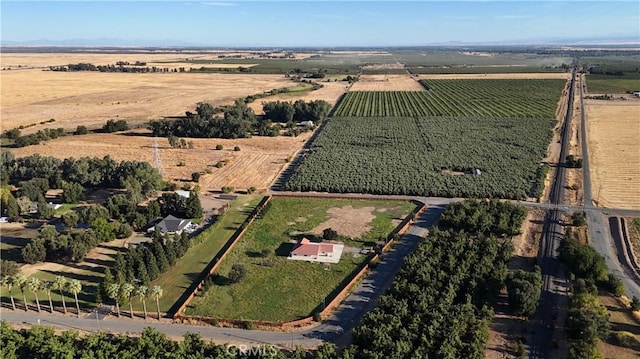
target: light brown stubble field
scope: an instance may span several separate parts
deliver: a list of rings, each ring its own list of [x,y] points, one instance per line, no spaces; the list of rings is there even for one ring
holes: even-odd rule
[[[359,81],[354,83],[350,90],[351,91],[424,91],[424,88],[412,77],[408,75],[365,75],[360,76]]]
[[[280,171],[287,163],[287,159],[298,151],[312,133],[308,132],[295,137],[255,137],[244,139],[188,139],[194,142],[194,149],[181,149],[171,148],[166,137],[157,139],[163,177],[170,181],[190,180],[191,173],[204,171],[210,169],[212,173],[203,175],[199,182],[202,192],[210,190],[219,190],[224,186],[231,186],[238,190],[244,190],[253,186],[260,190],[268,188]],[[134,130],[118,134],[92,134],[81,136],[66,136],[40,144],[11,150],[17,158],[37,153],[44,156],[52,156],[61,159],[71,157],[92,156],[101,157],[108,155],[118,161],[129,160],[146,161],[155,166],[153,151],[153,140],[148,130]],[[225,160],[228,162],[223,168],[215,168],[216,162]],[[214,150],[217,144],[223,144],[224,150]],[[234,146],[239,146],[241,151],[234,151]],[[184,161],[185,166],[177,166],[180,161]]]
[[[0,77],[2,98],[1,115],[3,130],[48,120],[52,118],[57,121],[46,125],[53,128],[62,127],[73,129],[78,125],[98,127],[110,119],[124,119],[130,121],[142,121],[169,116],[184,115],[185,111],[193,110],[197,102],[211,102],[214,106],[231,104],[235,99],[277,88],[295,86],[295,84],[281,75],[170,73],[143,73],[58,72],[35,70],[1,71]],[[26,129],[23,133],[34,132],[46,126],[39,125]]]
[[[599,206],[614,208],[626,208],[640,210],[640,101],[609,101],[585,100],[587,111],[587,127],[588,145],[592,183],[592,196]]]

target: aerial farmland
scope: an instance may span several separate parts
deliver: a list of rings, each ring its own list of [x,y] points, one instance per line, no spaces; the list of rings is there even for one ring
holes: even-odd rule
[[[265,343],[313,351],[323,343],[343,345],[358,357],[440,357],[499,358],[501,353],[534,352],[556,353],[558,347],[583,343],[559,328],[566,318],[537,309],[539,305],[569,310],[571,296],[584,295],[589,306],[618,305],[632,317],[633,286],[626,305],[620,292],[606,268],[591,279],[600,286],[600,297],[575,284],[585,276],[572,257],[598,239],[592,234],[609,213],[624,215],[632,226],[638,206],[638,97],[632,94],[636,73],[613,79],[589,73],[591,62],[580,62],[580,50],[555,48],[494,48],[222,49],[125,48],[121,49],[11,49],[2,55],[0,78],[2,89],[2,256],[12,274],[3,274],[2,313],[30,317],[44,314],[108,328],[118,334],[118,325],[141,325],[183,334],[204,326],[205,337],[223,346],[230,333],[239,333],[239,343]],[[548,283],[564,283],[554,305],[539,298],[557,289]],[[591,188],[583,188],[582,169],[590,168]],[[581,145],[586,137],[591,161],[587,163]],[[562,260],[573,276],[554,270]],[[579,126],[583,112],[587,119],[585,134]],[[422,331],[438,340],[420,340]],[[578,88],[589,85],[581,98]],[[618,90],[613,97],[602,90]]]

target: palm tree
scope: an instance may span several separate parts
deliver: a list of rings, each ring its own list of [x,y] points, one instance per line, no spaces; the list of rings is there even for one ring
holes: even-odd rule
[[[120,317],[119,305],[118,301],[120,292],[120,285],[117,283],[112,283],[114,284],[110,284],[107,288],[107,294],[109,298],[114,299],[116,304],[117,316]]]
[[[127,299],[129,303],[130,307],[130,318],[133,318],[133,313],[131,297],[135,288],[132,284],[128,283],[124,283],[121,288],[122,293],[123,297]]]
[[[53,286],[53,282],[49,281],[44,281],[41,286],[41,287],[46,293],[48,297],[49,303],[50,313],[53,313],[53,308],[51,296],[51,291]]]
[[[25,311],[28,311],[28,305],[26,299],[25,293],[25,289],[27,278],[21,273],[19,273],[14,276],[13,275],[14,284],[19,287],[20,290],[22,294],[23,298],[24,307]]]
[[[78,298],[77,294],[82,290],[82,286],[79,280],[74,279],[69,282],[67,286],[69,291],[73,293],[75,298],[77,311],[77,316],[79,319],[80,315],[80,312]]]
[[[161,287],[157,285],[156,285],[152,287],[151,292],[151,297],[152,297],[156,300],[157,308],[157,312],[158,320],[160,320],[160,315],[159,300],[161,296],[162,298],[163,292],[163,291]]]
[[[63,289],[66,288],[67,283],[67,279],[64,277],[60,276],[56,276],[56,277],[53,283],[52,288],[53,290],[57,290],[59,291],[63,306],[63,310],[66,315],[67,312],[66,304],[65,300],[65,296],[63,294]]]
[[[15,284],[13,276],[8,276],[3,278],[2,282],[2,286],[6,287],[8,290],[12,305],[12,308],[15,312],[16,308],[14,298],[12,294],[12,288]]]
[[[146,300],[148,293],[148,287],[142,285],[138,287],[137,287],[135,291],[135,296],[139,297],[139,298],[143,305],[144,313],[144,318],[146,321],[147,317],[147,313]]]
[[[38,312],[41,312],[41,309],[37,292],[41,289],[41,283],[39,279],[35,277],[30,277],[27,283],[28,288],[35,296],[36,303]]]

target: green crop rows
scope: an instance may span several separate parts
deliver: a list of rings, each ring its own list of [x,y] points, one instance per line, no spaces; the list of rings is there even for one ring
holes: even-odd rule
[[[339,118],[335,117],[329,121],[313,143],[310,150],[285,184],[285,190],[385,194],[401,194],[458,197],[490,197],[524,199],[532,189],[539,162],[544,155],[551,138],[551,129],[556,120],[551,119],[440,117],[403,118],[355,117]],[[474,169],[479,169],[482,173],[476,176],[469,173]]]
[[[368,117],[385,116],[394,117],[449,116],[490,117],[549,118],[554,118],[557,104],[566,81],[557,79],[524,80],[484,79],[458,79],[454,80],[420,80],[427,91],[361,92],[348,92],[334,112],[334,116],[343,117]]]
[[[402,92],[351,92],[346,95],[336,109],[334,116],[328,121],[283,186],[284,190],[350,193],[394,194],[457,197],[486,197],[524,199],[539,191],[540,163],[551,140],[557,106],[567,81],[563,80],[430,80],[423,83],[426,91]]]

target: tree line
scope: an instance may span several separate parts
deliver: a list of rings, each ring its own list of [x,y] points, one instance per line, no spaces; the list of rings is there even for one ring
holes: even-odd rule
[[[416,357],[453,358],[483,358],[488,334],[488,324],[493,314],[492,308],[507,276],[506,264],[512,253],[511,241],[500,237],[503,232],[498,224],[498,218],[509,218],[512,213],[520,213],[519,206],[506,204],[495,211],[497,215],[484,232],[480,225],[470,228],[458,226],[456,221],[449,221],[442,224],[441,228],[433,228],[427,238],[420,242],[416,251],[408,256],[390,288],[380,300],[380,305],[371,312],[365,315],[360,325],[353,330],[353,345],[345,351],[356,358],[403,358]],[[493,202],[479,201],[469,201],[451,206],[469,208],[488,213],[492,210]]]
[[[134,73],[154,73],[185,72],[186,70],[184,67],[171,69],[153,66],[144,66],[147,64],[138,62],[132,65],[127,62],[117,62],[119,63],[107,65],[96,65],[89,63],[82,63],[70,64],[63,66],[50,66],[49,71],[64,72],[90,71],[103,72]]]
[[[23,300],[22,304],[25,311],[29,311],[29,305],[26,299],[25,292],[28,290],[34,295],[36,308],[39,313],[42,309],[38,294],[44,290],[48,298],[49,312],[53,313],[55,309],[52,300],[51,294],[56,292],[59,294],[63,307],[63,313],[67,314],[67,308],[64,293],[70,293],[74,295],[76,306],[76,316],[80,317],[80,310],[79,306],[78,295],[82,290],[82,285],[80,281],[76,279],[69,280],[62,276],[56,276],[53,281],[42,281],[35,276],[27,277],[19,272],[13,275],[3,276],[0,280],[0,285],[7,289],[10,299],[12,308],[15,312],[17,308],[13,293],[13,288],[18,288],[21,294]]]
[[[87,135],[90,131],[85,125],[78,125],[75,131],[68,132],[63,128],[55,128],[57,129],[46,128],[35,133],[26,135],[21,135],[20,129],[16,128],[5,131],[2,135],[3,138],[14,140],[14,147],[23,147],[32,145],[36,145],[42,142],[55,139],[59,137],[70,135]],[[101,128],[93,131],[99,133],[110,133],[128,130],[129,126],[126,120],[114,120],[110,119]]]
[[[208,103],[200,103],[196,105],[195,113],[187,111],[185,117],[174,120],[160,120],[150,121],[148,125],[154,136],[168,137],[172,136],[181,137],[210,138],[244,138],[256,135],[277,136],[280,128],[273,124],[274,120],[291,123],[295,120],[300,120],[304,119],[319,122],[323,121],[326,117],[330,107],[327,102],[319,100],[306,103],[300,100],[293,104],[286,102],[267,103],[263,105],[268,115],[260,117],[256,116],[252,109],[247,106],[245,101],[238,99],[233,105],[222,108],[223,116],[218,116],[219,110]]]
[[[52,157],[47,157],[36,154],[25,157],[17,158],[10,152],[1,152],[0,157],[0,182],[2,186],[12,185],[18,187],[17,198],[25,197],[32,201],[38,202],[38,210],[46,211],[47,206],[44,200],[44,193],[50,189],[64,189],[63,199],[67,202],[75,203],[82,198],[85,190],[92,188],[108,188],[125,189],[129,198],[137,203],[153,194],[164,186],[160,173],[147,162],[135,161],[128,161],[116,162],[108,156],[102,158],[90,157],[59,159]],[[20,214],[16,199],[12,194],[3,198],[3,209],[11,210],[8,216],[15,220]]]

